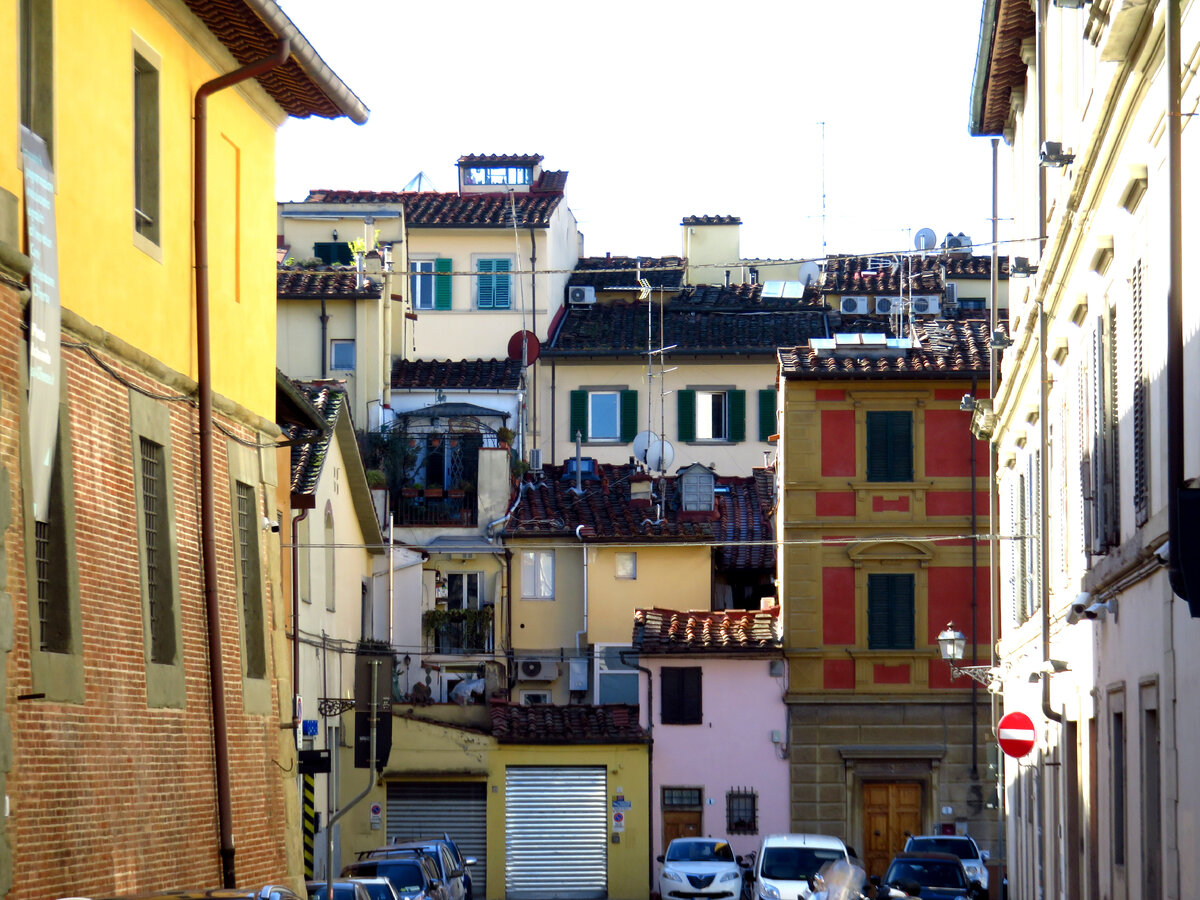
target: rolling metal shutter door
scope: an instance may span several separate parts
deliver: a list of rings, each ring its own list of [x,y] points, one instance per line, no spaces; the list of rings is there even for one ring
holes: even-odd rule
[[[389,782],[387,792],[387,842],[438,837],[448,834],[454,840],[463,856],[474,858],[476,863],[471,870],[474,897],[478,900],[486,898],[486,784],[482,782],[437,782],[423,783]]]
[[[511,900],[594,900],[607,897],[607,850],[608,828],[606,773],[605,767],[509,767],[506,773],[506,899]]]

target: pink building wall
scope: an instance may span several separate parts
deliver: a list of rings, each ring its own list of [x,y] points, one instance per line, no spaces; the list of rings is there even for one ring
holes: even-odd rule
[[[663,853],[662,788],[668,786],[703,788],[702,835],[728,838],[736,855],[756,850],[763,835],[789,831],[789,775],[786,757],[787,715],[783,697],[787,683],[785,662],[776,660],[780,676],[770,676],[771,659],[714,659],[700,655],[679,657],[668,660],[643,658],[642,664],[653,672],[653,763],[652,818],[654,857]],[[661,725],[661,667],[702,666],[702,725]],[[726,835],[726,792],[746,788],[758,792],[758,833]],[[643,683],[642,725],[648,724]],[[780,743],[772,742],[772,732],[778,732]]]

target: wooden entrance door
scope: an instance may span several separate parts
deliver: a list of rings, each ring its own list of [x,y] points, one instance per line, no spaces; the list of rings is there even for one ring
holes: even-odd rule
[[[868,874],[883,876],[892,857],[903,849],[907,834],[922,834],[922,785],[917,782],[870,782],[862,784],[864,836],[865,845],[862,856]]]
[[[672,810],[663,812],[663,850],[676,837],[696,837],[701,835],[702,817],[702,812],[698,810]]]

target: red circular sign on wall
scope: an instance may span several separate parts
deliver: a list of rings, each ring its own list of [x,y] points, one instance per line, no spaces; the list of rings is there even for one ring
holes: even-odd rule
[[[1028,715],[1020,712],[1012,712],[1003,716],[999,721],[997,728],[997,734],[1000,748],[1006,755],[1016,758],[1020,758],[1028,755],[1037,743],[1037,735],[1034,724]]]

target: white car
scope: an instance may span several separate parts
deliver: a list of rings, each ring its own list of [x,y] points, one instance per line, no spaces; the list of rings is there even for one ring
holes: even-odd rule
[[[659,890],[662,900],[683,900],[728,898],[739,900],[742,888],[742,876],[738,862],[728,842],[721,839],[697,838],[677,838],[671,841],[665,854],[657,857],[662,866],[659,877]]]
[[[847,847],[840,838],[816,834],[773,834],[763,838],[751,872],[752,880],[751,900],[803,900],[813,893],[812,882],[825,865],[836,862],[850,863]]]
[[[989,852],[980,850],[973,838],[968,835],[923,835],[909,837],[904,848],[904,852],[924,853],[933,852],[949,853],[959,857],[970,880],[978,880],[983,891],[982,896],[987,897],[988,881],[988,870],[986,864],[989,859]]]

